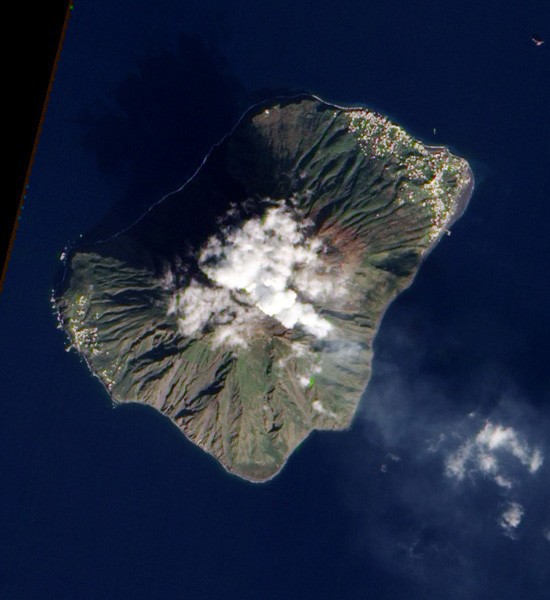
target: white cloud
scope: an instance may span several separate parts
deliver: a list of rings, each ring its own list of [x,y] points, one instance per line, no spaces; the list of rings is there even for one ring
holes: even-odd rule
[[[512,482],[507,478],[499,474],[494,477],[495,484],[496,483],[499,487],[507,489],[511,489],[513,486]]]
[[[445,464],[446,474],[451,477],[461,480],[466,476],[466,468],[474,453],[473,446],[474,446],[472,442],[467,442],[460,447],[457,451],[452,454],[446,459]]]
[[[337,417],[337,415],[331,411],[325,408],[322,403],[318,400],[315,400],[312,404],[312,409],[320,414],[321,414],[335,418]]]
[[[543,530],[543,536],[544,536],[546,540],[550,542],[550,527]]]
[[[462,444],[457,450],[449,455],[445,462],[446,475],[462,481],[467,474],[480,473],[489,478],[501,487],[509,489],[513,486],[511,479],[505,475],[507,467],[505,459],[509,456],[515,457],[530,473],[536,473],[543,463],[543,453],[538,449],[533,450],[525,440],[511,427],[507,427],[487,421],[481,430],[471,439]]]
[[[244,345],[250,333],[254,319],[261,318],[261,314],[271,316],[290,329],[300,325],[309,333],[319,338],[325,338],[332,329],[331,323],[317,312],[311,302],[341,295],[344,288],[341,274],[336,276],[322,259],[324,248],[320,239],[305,235],[309,223],[299,223],[296,216],[282,202],[266,210],[262,218],[254,217],[243,223],[240,228],[223,230],[221,235],[211,237],[199,253],[198,262],[200,268],[215,285],[208,286],[194,280],[174,297],[168,311],[178,314],[181,332],[188,337],[201,332],[208,325],[215,327],[217,342]]]
[[[509,537],[514,537],[515,531],[520,524],[524,515],[524,510],[522,505],[517,502],[508,502],[499,519],[499,524],[504,530]]]
[[[385,456],[388,460],[380,465],[380,471],[384,473],[386,473],[388,469],[388,462],[398,462],[402,461],[400,456],[390,452]]]
[[[168,312],[178,314],[179,330],[185,336],[192,336],[201,331],[209,324],[216,324],[215,343],[222,344],[227,341],[236,346],[245,346],[247,337],[252,326],[255,311],[253,306],[246,306],[246,299],[242,298],[237,302],[238,295],[233,295],[228,289],[217,287],[208,287],[193,280],[184,290],[173,296]]]
[[[310,386],[311,381],[311,377],[301,376],[299,378],[299,382],[302,386],[306,388]]]
[[[476,439],[477,445],[486,447],[489,451],[493,452],[500,449],[507,451],[517,458],[524,466],[528,467],[530,472],[534,473],[539,469],[543,461],[541,452],[538,449],[532,452],[527,444],[521,440],[514,429],[510,427],[504,427],[487,422],[484,428],[478,434]]]
[[[529,464],[529,469],[531,473],[537,472],[542,465],[543,461],[543,457],[542,452],[538,449],[536,449],[530,459]]]

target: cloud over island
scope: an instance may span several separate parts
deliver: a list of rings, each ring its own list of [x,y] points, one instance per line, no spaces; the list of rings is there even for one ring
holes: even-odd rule
[[[318,338],[325,338],[332,329],[331,323],[319,313],[313,303],[340,295],[343,289],[341,276],[335,274],[323,259],[324,245],[320,238],[306,234],[311,224],[280,201],[266,210],[262,217],[253,217],[243,222],[239,227],[223,228],[220,234],[211,236],[198,254],[198,265],[204,275],[209,279],[205,282],[192,278],[185,288],[173,293],[167,312],[177,314],[180,331],[185,336],[199,335],[207,327],[214,330],[214,342],[220,345],[245,346],[259,320],[266,316],[274,318],[284,327],[290,329],[300,326],[308,333]]]

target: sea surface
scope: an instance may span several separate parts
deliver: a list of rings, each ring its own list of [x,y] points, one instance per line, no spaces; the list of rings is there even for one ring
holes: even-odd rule
[[[45,599],[336,600],[544,600],[550,588],[550,235],[550,6],[547,0],[383,1],[236,0],[80,2],[73,9],[0,305],[1,402],[0,449],[2,540],[0,596],[10,600]],[[413,285],[389,307],[375,342],[374,374],[349,432],[313,434],[292,456],[281,474],[267,484],[250,484],[226,473],[217,462],[190,443],[169,421],[150,408],[132,404],[113,409],[104,390],[66,343],[50,307],[50,295],[63,247],[83,234],[98,239],[132,223],[146,208],[183,183],[249,105],[265,98],[305,90],[340,105],[364,105],[385,113],[426,143],[446,145],[470,161],[477,182],[468,210],[425,261]],[[472,454],[462,479],[452,475],[447,465],[489,425],[516,443],[485,447],[497,464],[485,472]],[[536,469],[511,448],[544,459]],[[530,39],[536,32],[548,41],[538,48]],[[514,511],[520,522],[503,518]]]

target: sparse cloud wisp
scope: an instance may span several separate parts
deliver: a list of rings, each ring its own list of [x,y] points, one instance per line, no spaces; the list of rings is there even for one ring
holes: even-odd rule
[[[509,457],[513,457],[531,473],[538,471],[543,461],[543,456],[540,449],[531,449],[526,440],[522,438],[514,428],[486,421],[484,425],[473,438],[467,440],[455,451],[448,455],[445,461],[445,469],[447,476],[461,481],[468,475],[473,476],[480,474],[491,479],[501,487],[509,489],[513,486],[512,480],[506,475],[506,464]]]

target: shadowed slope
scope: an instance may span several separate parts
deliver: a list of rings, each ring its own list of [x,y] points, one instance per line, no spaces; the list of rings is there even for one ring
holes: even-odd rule
[[[445,148],[427,148],[385,117],[364,109],[342,109],[308,95],[270,102],[250,109],[231,133],[211,151],[199,172],[185,186],[149,211],[136,225],[105,242],[72,248],[64,258],[64,273],[53,295],[60,321],[72,343],[117,402],[137,401],[150,404],[172,419],[190,439],[217,458],[230,471],[250,480],[263,481],[276,474],[295,447],[314,429],[342,429],[348,427],[370,374],[372,340],[387,304],[410,283],[422,259],[464,209],[473,187],[472,175],[466,162],[449,154]]]

